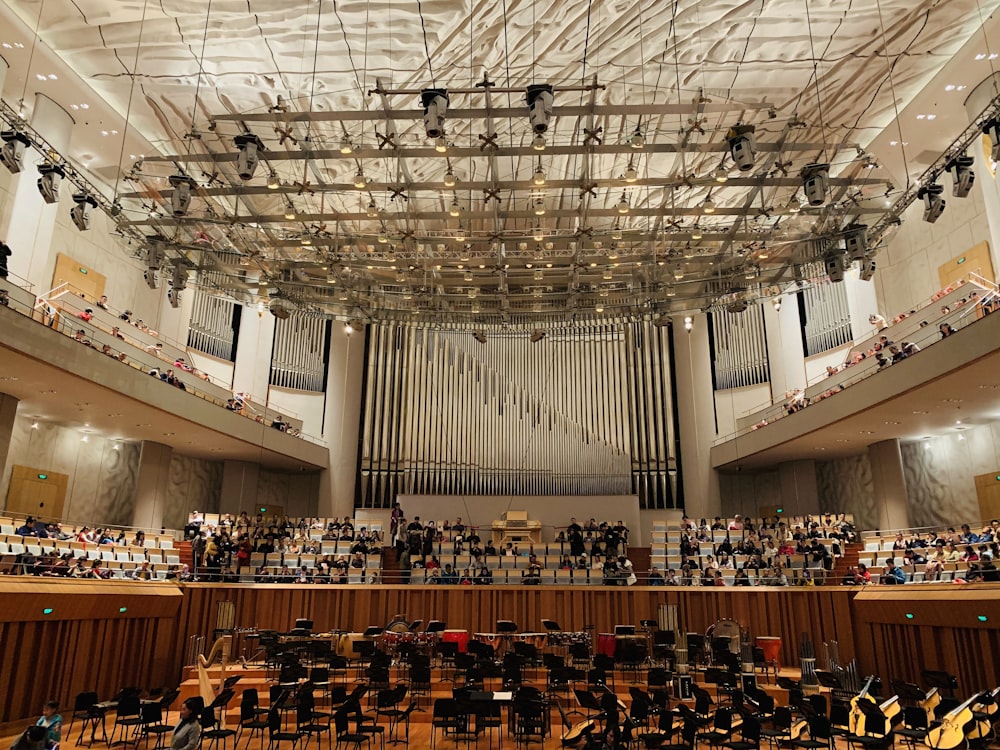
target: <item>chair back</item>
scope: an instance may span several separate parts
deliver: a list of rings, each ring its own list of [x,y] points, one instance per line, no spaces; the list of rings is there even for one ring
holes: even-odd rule
[[[141,710],[141,720],[144,725],[152,725],[161,723],[162,719],[162,708],[160,702],[149,703],[143,704]]]
[[[84,712],[88,710],[99,702],[99,698],[97,693],[93,691],[84,692],[78,693],[74,701],[73,712]]]
[[[138,693],[133,693],[129,692],[121,696],[116,710],[118,718],[132,717],[136,717],[140,716],[141,710],[141,702]]]
[[[812,740],[826,741],[829,746],[832,737],[831,728],[831,724],[829,718],[823,715],[817,715],[810,718],[808,722],[809,735]],[[923,713],[922,709],[917,708],[917,710]]]
[[[272,736],[280,732],[282,728],[282,723],[280,711],[276,708],[271,708],[268,713],[267,724],[269,732]]]

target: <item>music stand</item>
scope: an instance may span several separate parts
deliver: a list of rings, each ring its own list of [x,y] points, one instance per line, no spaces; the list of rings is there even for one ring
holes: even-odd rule
[[[496,620],[496,633],[504,635],[509,635],[517,632],[518,628],[517,624],[509,620]]]
[[[614,629],[614,636],[635,636],[635,625],[616,625]]]
[[[897,694],[901,700],[905,700],[913,702],[919,702],[925,700],[925,694],[916,684],[904,682],[900,680],[895,679],[890,682],[893,693]]]
[[[798,690],[800,686],[798,681],[785,676],[778,676],[776,682],[778,687],[788,691]]]
[[[589,690],[573,689],[578,705],[585,710],[587,719],[602,719],[605,715],[601,704]],[[596,712],[591,715],[591,711]]]
[[[428,622],[428,623],[425,629],[425,633],[440,633],[446,630],[447,625],[446,621],[432,620]]]
[[[645,628],[652,629],[658,628],[658,621],[653,619],[643,619],[639,621],[641,626]]]
[[[367,628],[363,633],[364,637],[369,638],[373,638],[380,635],[384,632],[384,628],[380,626],[376,626],[372,625]]]
[[[312,631],[314,623],[312,619],[303,618],[295,619],[294,630],[301,630]]]
[[[922,670],[922,678],[929,687],[934,688],[944,691],[948,691],[948,697],[953,697],[954,693],[958,686],[957,678],[944,671],[936,670]]]
[[[542,619],[541,622],[548,632],[560,632],[563,630],[555,620]]]
[[[838,675],[828,671],[820,670],[815,670],[815,675],[819,684],[823,687],[833,690],[843,690],[843,685]]]
[[[412,622],[409,626],[409,632],[413,633],[416,632],[423,623],[423,619],[417,619]]]

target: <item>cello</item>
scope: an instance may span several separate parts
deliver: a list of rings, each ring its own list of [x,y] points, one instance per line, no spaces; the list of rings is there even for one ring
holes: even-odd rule
[[[865,701],[875,704],[875,700],[868,694],[875,679],[874,675],[868,677],[865,684],[858,695],[851,699],[850,703],[849,724],[849,733],[856,736],[863,733],[864,715],[859,705],[860,702]]]

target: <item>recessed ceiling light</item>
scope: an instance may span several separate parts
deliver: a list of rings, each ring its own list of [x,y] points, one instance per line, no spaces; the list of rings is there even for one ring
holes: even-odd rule
[[[999,56],[1000,58],[1000,54],[996,53],[990,53],[988,57],[989,60],[996,60]]]
[[[925,415],[929,413],[928,411],[924,410],[913,410],[912,413],[918,415],[922,414]]]
[[[986,59],[987,56],[986,53],[979,53],[975,56],[975,60],[980,61]]]
[[[884,424],[889,425],[898,425],[901,423],[897,421],[885,421]]]
[[[55,74],[48,74],[47,79],[53,81],[58,80],[58,76]]]

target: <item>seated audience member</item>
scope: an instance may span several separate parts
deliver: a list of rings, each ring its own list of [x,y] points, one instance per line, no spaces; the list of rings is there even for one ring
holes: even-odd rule
[[[492,573],[489,568],[484,565],[479,570],[475,578],[474,583],[478,585],[490,585],[493,581]]]
[[[904,571],[896,565],[893,558],[888,558],[885,568],[880,580],[882,584],[897,585],[906,583],[906,576]]]
[[[656,566],[652,566],[647,577],[647,585],[654,586],[661,586],[665,585],[664,578]]]
[[[42,715],[36,722],[36,727],[43,727],[46,731],[46,737],[47,747],[53,747],[59,744],[61,738],[62,722],[62,718],[59,712],[59,702],[54,700],[49,700],[44,704]]]
[[[108,299],[106,295],[102,295],[96,302],[96,306],[106,311],[108,310]]]
[[[78,318],[88,322],[93,318],[93,308],[87,308],[82,312],[77,314]]]
[[[288,430],[288,424],[284,421],[283,416],[279,414],[271,423],[271,427],[277,430],[284,432]]]
[[[870,324],[880,331],[886,328],[887,326],[885,318],[881,314],[873,313],[869,315],[868,320]]]
[[[23,732],[12,746],[10,750],[45,750],[49,747],[47,737],[47,731],[45,727],[36,725],[30,727]]]
[[[947,337],[957,332],[950,324],[946,323],[942,323],[939,325],[939,329],[942,339]]]
[[[745,569],[740,569],[736,571],[733,583],[734,586],[751,586],[753,585],[751,580],[747,574]]]

